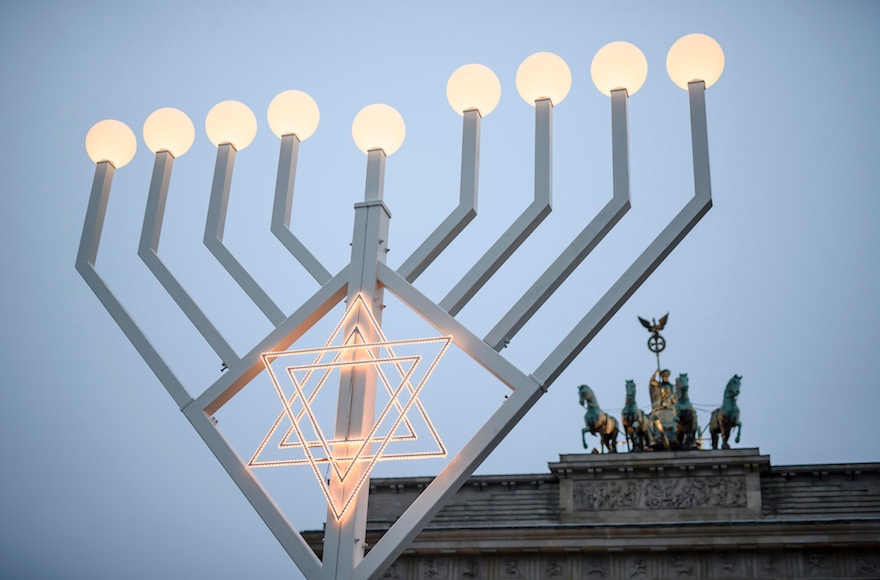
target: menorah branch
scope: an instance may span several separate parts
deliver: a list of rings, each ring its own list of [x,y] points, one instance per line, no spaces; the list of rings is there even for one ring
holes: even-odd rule
[[[709,172],[708,142],[705,103],[705,84],[701,81],[689,83],[689,88],[695,186],[695,195],[622,275],[535,371],[533,375],[549,387],[622,306],[709,210],[712,205]]]
[[[326,284],[333,277],[326,269],[290,230],[290,226],[298,151],[300,142],[299,138],[294,134],[287,134],[282,136],[280,149],[278,169],[270,230],[294,257],[319,284]]]
[[[138,254],[154,275],[208,343],[218,355],[227,367],[238,361],[239,357],[160,259],[158,255],[158,248],[174,157],[168,151],[159,151],[156,155],[139,247]]]
[[[454,316],[465,306],[540,224],[552,209],[552,121],[553,105],[549,98],[535,101],[535,155],[534,200],[526,209],[453,288],[440,303],[441,307]]]
[[[472,109],[463,112],[463,129],[459,204],[432,233],[404,262],[398,269],[398,273],[411,283],[440,255],[477,214],[481,117],[478,110]]]
[[[611,97],[612,119],[612,155],[613,197],[577,236],[486,336],[484,340],[496,350],[501,350],[542,306],[630,209],[629,186],[627,95],[625,89],[613,91]]]
[[[218,148],[204,236],[204,244],[268,319],[277,327],[287,317],[224,245],[223,240],[236,149],[230,144],[221,144]]]
[[[97,272],[95,267],[112,180],[115,169],[111,163],[105,161],[97,164],[82,235],[76,261],[76,268],[96,296],[153,372],[175,401],[178,406],[182,407],[190,402],[192,398],[125,309]]]

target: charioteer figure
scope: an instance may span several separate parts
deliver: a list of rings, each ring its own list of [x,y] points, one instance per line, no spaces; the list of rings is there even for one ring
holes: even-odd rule
[[[652,405],[652,410],[664,408],[673,408],[676,401],[673,385],[669,381],[671,373],[668,369],[658,370],[655,371],[650,380],[650,393]]]

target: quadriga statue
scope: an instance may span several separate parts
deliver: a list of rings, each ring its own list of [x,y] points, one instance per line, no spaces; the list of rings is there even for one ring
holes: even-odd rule
[[[734,426],[738,428],[735,442],[739,444],[741,431],[740,413],[736,400],[740,392],[741,376],[735,374],[729,381],[725,389],[722,406],[712,412],[709,427],[713,449],[717,449],[718,436],[721,435],[723,449],[730,449],[728,441],[731,431]]]
[[[593,435],[599,435],[601,447],[612,453],[617,453],[616,442],[619,431],[617,420],[600,409],[596,396],[588,385],[580,385],[578,389],[579,393],[579,403],[587,409],[584,418],[585,426],[582,430],[582,441],[584,449],[589,448],[585,438],[587,430]]]

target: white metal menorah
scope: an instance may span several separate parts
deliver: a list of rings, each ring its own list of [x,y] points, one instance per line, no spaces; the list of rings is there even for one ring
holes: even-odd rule
[[[501,88],[496,75],[482,65],[465,65],[452,75],[446,88],[450,103],[463,117],[460,204],[395,271],[385,264],[390,214],[383,201],[385,161],[403,142],[405,128],[399,113],[386,105],[371,105],[360,112],[352,125],[356,143],[367,155],[365,201],[356,204],[351,261],[333,276],[289,230],[298,147],[318,126],[318,109],[311,97],[295,90],[280,94],[269,107],[269,124],[282,141],[271,223],[272,231],[321,287],[292,314],[286,315],[222,244],[234,158],[256,134],[256,119],[246,106],[229,100],[218,105],[207,115],[206,130],[218,150],[204,239],[205,244],[276,328],[242,357],[235,352],[164,265],[157,253],[173,161],[191,147],[195,131],[187,115],[173,109],[159,109],[146,120],[143,139],[156,155],[138,254],[223,362],[224,374],[194,399],[94,269],[113,173],[132,158],[137,144],[133,132],[119,121],[101,121],[90,130],[85,145],[97,165],[76,264],[80,273],[307,579],[378,578],[556,379],[711,207],[705,90],[719,78],[724,61],[720,46],[706,35],[693,34],[676,41],[666,58],[670,78],[689,93],[695,195],[531,374],[524,373],[498,353],[507,344],[629,209],[627,101],[645,82],[648,62],[636,46],[619,41],[605,46],[594,56],[591,71],[596,87],[611,98],[613,197],[482,340],[454,318],[544,219],[551,210],[552,113],[568,92],[572,77],[564,60],[550,53],[536,53],[522,63],[515,78],[520,95],[536,109],[534,201],[438,304],[431,301],[412,284],[476,215],[481,119],[497,105]],[[377,461],[446,455],[418,395],[449,344],[455,344],[513,392],[376,544],[366,551],[365,534],[369,473]],[[253,469],[285,465],[309,465],[329,503],[322,560],[288,521],[253,473]],[[211,416],[265,370],[278,394],[282,409],[270,431],[249,461],[243,460],[218,429]],[[439,335],[422,339],[387,340],[380,323],[386,289],[436,329]],[[340,377],[333,436],[326,436],[310,406],[330,376]],[[347,311],[325,345],[287,350],[342,300]],[[401,450],[400,445],[420,439],[411,420],[416,413],[428,427],[431,450]],[[267,459],[262,454],[274,444],[293,458]],[[387,402],[380,410],[376,397]]]

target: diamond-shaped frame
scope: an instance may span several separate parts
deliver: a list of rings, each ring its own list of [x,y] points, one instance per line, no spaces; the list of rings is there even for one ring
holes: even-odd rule
[[[372,548],[355,570],[355,578],[368,578],[396,554],[398,547],[411,540],[495,447],[545,391],[537,380],[524,374],[492,348],[387,266],[379,263],[378,282],[514,392],[509,397],[385,534]],[[285,517],[242,459],[215,426],[210,417],[266,368],[261,356],[268,352],[281,353],[333,309],[348,294],[348,265],[201,395],[183,407],[184,413],[305,575],[310,578],[320,577],[322,564],[303,537]]]

